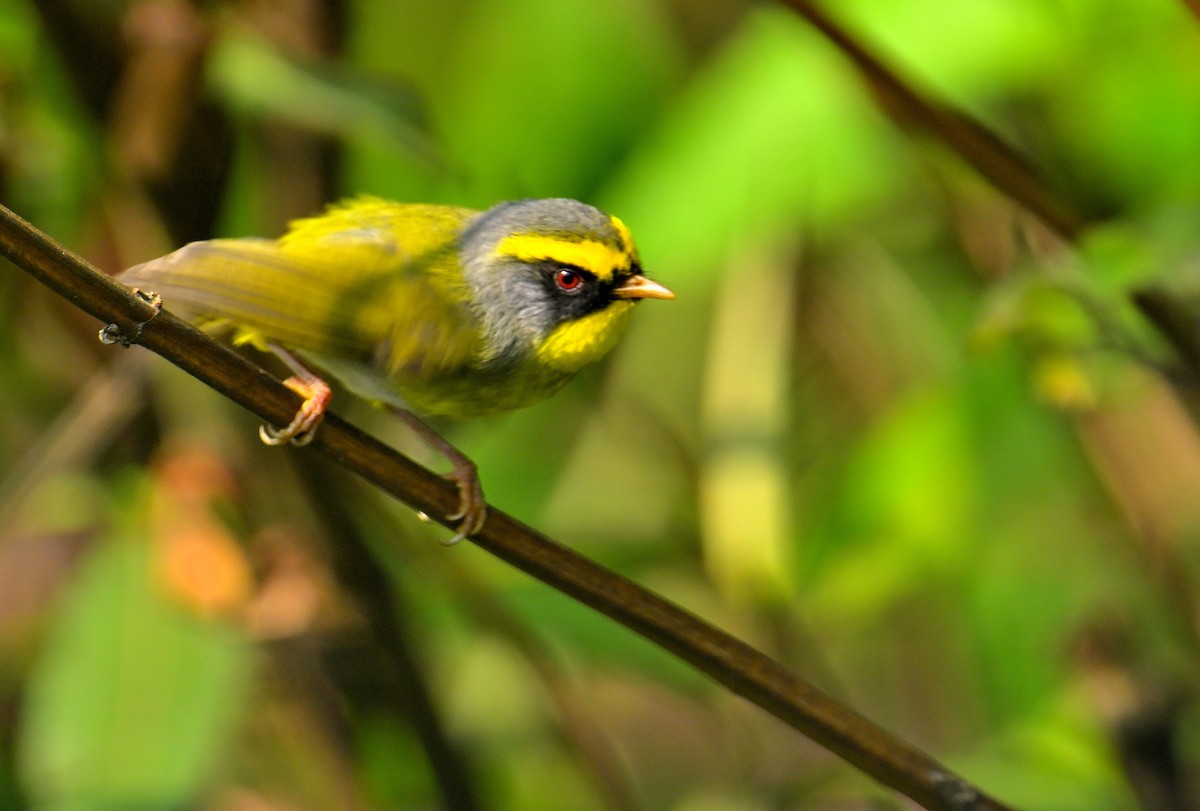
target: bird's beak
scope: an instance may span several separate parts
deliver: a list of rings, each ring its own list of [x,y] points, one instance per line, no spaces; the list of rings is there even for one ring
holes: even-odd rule
[[[675,298],[675,294],[667,288],[655,282],[640,274],[636,274],[631,276],[612,292],[617,298],[634,299],[650,298],[668,300]]]

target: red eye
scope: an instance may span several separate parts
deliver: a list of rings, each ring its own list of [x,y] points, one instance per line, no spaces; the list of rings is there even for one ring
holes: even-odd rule
[[[578,271],[567,268],[561,268],[555,274],[554,278],[557,286],[560,290],[570,293],[576,292],[583,286],[584,280],[583,275]]]

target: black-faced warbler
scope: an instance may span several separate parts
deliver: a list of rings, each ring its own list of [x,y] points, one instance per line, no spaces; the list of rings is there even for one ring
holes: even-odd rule
[[[334,375],[353,393],[392,409],[454,464],[449,477],[459,485],[460,509],[449,519],[461,522],[452,543],[480,529],[487,511],[474,463],[419,419],[416,414],[460,419],[497,413],[529,405],[553,394],[583,367],[601,358],[615,345],[638,299],[673,299],[672,291],[645,277],[629,232],[621,221],[583,203],[563,198],[503,203],[483,212],[448,206],[397,203],[361,197],[297,222],[279,239],[221,239],[192,243],[164,257],[130,268],[118,278],[127,285],[159,294],[168,309],[203,326],[228,329],[234,341],[276,354],[293,372],[286,384],[306,399],[289,426],[259,431],[267,444],[310,440],[330,401],[330,388],[308,364]]]

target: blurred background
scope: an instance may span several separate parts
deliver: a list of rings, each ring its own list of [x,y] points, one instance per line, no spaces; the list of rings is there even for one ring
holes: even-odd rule
[[[645,267],[679,298],[641,307],[620,350],[550,401],[511,415],[452,427],[452,439],[476,460],[492,503],[742,637],[1001,798],[1028,810],[1199,808],[1200,443],[1195,412],[1196,356],[1178,355],[1200,324],[1200,20],[1179,0],[840,1],[833,9],[856,41],[924,93],[975,117],[1038,168],[1045,190],[1087,226],[1053,231],[987,183],[933,131],[920,131],[860,76],[842,51],[784,5],[723,0],[242,0],[0,0],[0,201],[111,273],[207,236],[277,235],[289,220],[352,193],[481,207],[523,196],[577,196],[623,218],[637,238]],[[4,262],[0,288],[0,808],[87,809],[839,809],[910,807],[822,750],[619,627],[471,547],[441,547],[447,534],[309,454],[261,447],[253,418],[145,350],[101,346],[92,321]],[[409,453],[423,453],[400,426],[343,397],[333,408]]]

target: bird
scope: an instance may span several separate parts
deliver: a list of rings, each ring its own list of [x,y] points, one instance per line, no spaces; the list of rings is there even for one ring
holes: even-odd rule
[[[621,220],[581,201],[564,198],[507,201],[484,210],[437,204],[403,203],[363,195],[331,205],[321,213],[293,221],[280,238],[224,238],[195,242],[120,273],[117,280],[140,291],[153,291],[169,310],[205,329],[279,358],[292,374],[283,382],[305,399],[292,421],[282,428],[262,426],[259,436],[269,445],[310,442],[333,397],[327,374],[353,394],[392,411],[453,465],[447,477],[457,484],[460,504],[447,519],[458,524],[450,545],[480,531],[488,510],[475,463],[425,422],[429,418],[470,419],[525,407],[553,395],[583,368],[601,359],[616,345],[637,302],[643,299],[673,300],[674,292],[646,276],[629,230]]]

